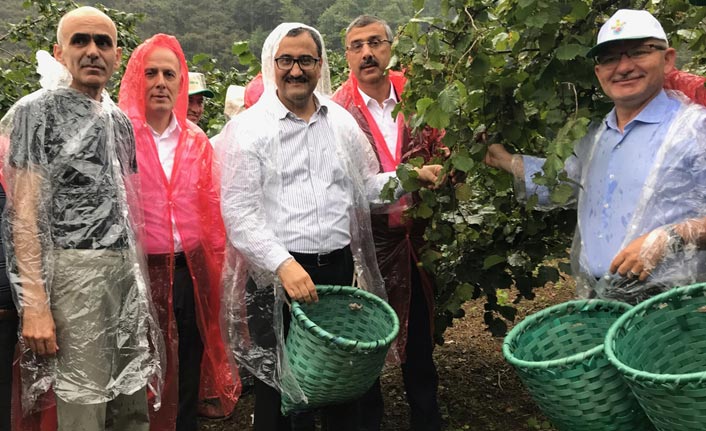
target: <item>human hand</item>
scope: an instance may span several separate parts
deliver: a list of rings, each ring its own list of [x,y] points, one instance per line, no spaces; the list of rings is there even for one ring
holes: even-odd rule
[[[442,165],[435,164],[431,165],[426,165],[419,168],[413,168],[419,174],[418,179],[424,183],[430,185],[430,188],[434,189],[438,186],[437,182],[439,181],[439,174],[443,168]]]
[[[280,265],[277,272],[283,287],[291,299],[301,302],[308,303],[318,302],[318,298],[315,286],[306,270],[294,259],[290,258]]]
[[[22,317],[22,336],[30,349],[35,353],[41,356],[54,355],[59,349],[56,340],[56,335],[55,324],[49,308],[44,305],[34,307],[24,307]]]
[[[665,230],[660,228],[639,237],[634,240],[616,255],[611,264],[609,269],[611,273],[616,273],[623,277],[632,278],[637,278],[641,281],[645,281],[649,276],[651,272],[662,260],[666,254],[669,238],[669,234]]]
[[[512,173],[512,154],[508,152],[502,144],[492,144],[487,147],[487,151],[484,157],[483,161],[486,165]]]

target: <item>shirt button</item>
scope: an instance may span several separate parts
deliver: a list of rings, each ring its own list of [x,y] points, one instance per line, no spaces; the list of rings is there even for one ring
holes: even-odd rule
[[[609,207],[610,209],[610,204],[606,203],[604,204],[604,208],[608,209]]]
[[[615,175],[614,174],[610,174],[609,177],[609,179],[613,180],[615,177]]]
[[[599,239],[602,239],[603,237],[602,233],[601,235],[600,233],[598,236]]]

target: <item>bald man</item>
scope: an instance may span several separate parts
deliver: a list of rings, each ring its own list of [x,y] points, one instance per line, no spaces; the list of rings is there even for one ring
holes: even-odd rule
[[[26,353],[21,360],[23,371],[23,401],[32,402],[51,386],[55,392],[59,430],[105,430],[108,423],[116,430],[149,430],[145,385],[151,377],[158,374],[158,350],[163,349],[158,327],[153,316],[136,252],[133,203],[137,201],[133,179],[136,171],[135,144],[130,120],[117,108],[104,89],[121,59],[115,23],[96,8],[82,7],[66,13],[59,23],[53,57],[69,71],[71,79],[69,86],[40,90],[20,100],[0,123],[0,139],[10,142],[3,170],[9,193],[7,216],[3,223],[10,279],[21,318],[21,342]]]

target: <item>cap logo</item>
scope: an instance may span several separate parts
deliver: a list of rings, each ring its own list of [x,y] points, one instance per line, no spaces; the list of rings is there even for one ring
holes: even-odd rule
[[[621,19],[616,19],[611,28],[614,34],[616,34],[616,35],[621,33],[626,23],[625,22],[620,20]]]

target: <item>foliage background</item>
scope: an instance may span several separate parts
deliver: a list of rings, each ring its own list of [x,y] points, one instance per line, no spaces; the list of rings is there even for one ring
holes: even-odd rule
[[[123,68],[130,53],[142,39],[158,32],[174,33],[182,43],[193,70],[204,71],[216,98],[208,100],[202,128],[212,137],[224,123],[222,109],[227,85],[246,83],[258,70],[258,49],[269,30],[282,20],[298,20],[316,25],[325,36],[335,84],[348,76],[340,44],[342,29],[360,12],[378,14],[400,30],[394,46],[396,66],[405,65],[409,79],[403,108],[413,125],[444,128],[452,156],[442,163],[461,180],[437,190],[418,190],[422,201],[410,214],[430,221],[426,234],[429,246],[422,256],[423,266],[437,276],[437,340],[462,312],[461,305],[473,297],[486,297],[484,321],[495,334],[501,334],[515,317],[514,303],[533,296],[533,290],[561,277],[558,268],[567,271],[567,252],[576,216],[571,208],[549,213],[535,211],[533,203],[516,203],[510,176],[482,165],[486,140],[504,143],[516,152],[547,156],[544,176],[535,180],[552,188],[552,197],[559,206],[568,199],[567,187],[561,183],[563,162],[572,152],[573,142],[585,133],[590,122],[602,117],[611,107],[594,79],[592,61],[584,56],[594,41],[599,26],[618,8],[648,9],[661,21],[685,68],[703,74],[706,65],[703,49],[706,45],[706,8],[695,7],[683,0],[492,0],[335,0],[265,0],[255,3],[237,0],[219,2],[158,0],[152,1],[105,1],[107,13],[117,22],[124,51]],[[59,17],[75,4],[71,1],[31,0],[23,1],[0,1],[0,14],[9,24],[0,35],[0,114],[19,98],[37,88],[33,53],[38,49],[51,50]],[[413,174],[404,167],[397,172],[408,190],[419,189]],[[120,80],[114,79],[112,89],[116,92]]]

